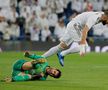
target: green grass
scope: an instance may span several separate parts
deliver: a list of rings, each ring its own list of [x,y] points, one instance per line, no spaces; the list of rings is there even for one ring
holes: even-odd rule
[[[108,53],[90,53],[83,57],[81,57],[77,54],[75,54],[67,55],[65,58],[65,66],[63,67],[60,66],[57,59],[56,55],[52,56],[49,59],[48,57],[48,61],[50,65],[51,66],[59,68],[62,72],[62,76],[60,79],[56,79],[49,77],[48,78],[46,81],[37,81],[19,82],[14,82],[10,83],[0,82],[0,90],[108,90]],[[7,76],[11,76],[11,71],[12,65],[15,60],[23,58],[24,59],[30,60],[31,59],[24,58],[22,52],[2,52],[4,53],[0,53],[0,80],[6,77]],[[37,54],[42,54],[42,52],[38,52]]]

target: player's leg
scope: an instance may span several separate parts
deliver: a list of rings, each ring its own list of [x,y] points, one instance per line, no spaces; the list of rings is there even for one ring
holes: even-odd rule
[[[73,42],[69,49],[65,50],[61,52],[60,51],[60,55],[64,56],[63,57],[68,54],[75,53],[79,52],[80,51],[79,48],[79,44],[77,42]]]
[[[60,51],[62,51],[62,50],[67,48],[73,41],[72,36],[73,38],[72,33],[73,35],[72,27],[72,23],[69,23],[67,26],[64,36],[60,39],[60,44],[56,46],[55,46],[50,49],[45,53],[41,56],[48,57]]]
[[[29,70],[33,68],[33,66],[31,62],[25,62],[22,66],[22,70]]]
[[[69,49],[64,50],[61,52],[57,53],[57,55],[61,65],[64,66],[64,56],[70,54],[75,53],[79,53],[80,52],[80,48],[78,43],[76,42],[72,43],[72,44]],[[89,48],[88,47],[88,43],[86,41],[86,45],[85,49]]]
[[[61,42],[59,45],[55,46],[50,49],[45,53],[42,55],[42,56],[46,58],[62,50],[68,47],[67,46],[64,42]]]
[[[21,60],[18,60],[14,63],[13,68],[13,72],[14,70],[17,71],[20,70],[18,71],[22,70],[22,68],[23,64],[27,62],[26,60],[20,59]]]
[[[61,65],[64,66],[64,56],[68,54],[75,53],[76,53],[80,51],[79,46],[80,45],[76,46],[78,45],[75,46],[71,45],[72,46],[68,49],[61,51],[63,52],[58,52],[57,55]]]
[[[55,46],[50,49],[44,54],[41,56],[48,57],[58,52],[62,51],[62,50],[67,48],[73,41],[72,37],[74,37],[72,35],[73,31],[71,29],[71,24],[67,25],[66,31],[64,35],[60,40],[60,44],[56,46]]]
[[[77,38],[74,37],[75,31],[74,29],[73,31],[72,23],[70,22],[67,26],[67,27],[66,31],[64,35],[60,40],[62,41],[68,46],[72,43],[75,41],[73,40]],[[60,56],[60,52],[57,53],[57,54],[59,61],[59,63],[62,65],[60,66],[64,66],[64,58],[61,54]],[[71,51],[65,51],[67,52],[63,52],[63,54],[69,53]]]
[[[32,65],[31,66],[31,62],[28,62],[25,60],[20,59],[22,60],[17,60],[13,66],[12,79],[12,81],[26,81],[31,79],[31,76],[29,74],[25,74],[25,73],[21,71],[26,70],[27,70],[31,69]]]
[[[79,52],[79,44],[77,43],[72,43],[72,44],[69,49],[63,50],[62,52],[58,52],[57,55],[60,62],[61,66],[64,66],[64,56],[68,54],[75,53]]]

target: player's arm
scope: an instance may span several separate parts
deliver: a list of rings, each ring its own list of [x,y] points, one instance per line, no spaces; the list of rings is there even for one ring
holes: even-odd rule
[[[12,77],[12,81],[16,82],[17,81],[23,81],[36,80],[40,79],[40,78],[44,76],[41,74],[32,75],[28,74],[22,74],[24,75],[19,75]]]
[[[34,59],[36,61],[41,63],[46,62],[46,59],[43,57],[39,55],[31,54],[29,52],[25,52],[24,55],[26,57],[31,58],[29,59]]]
[[[12,77],[7,77],[2,81],[7,82],[11,82],[24,81],[28,81],[32,79],[32,76],[28,74],[26,74],[18,73],[20,74]]]
[[[97,16],[93,16],[89,17],[82,31],[82,37],[80,43],[80,54],[82,57],[85,53],[86,43],[87,34],[90,29],[93,25],[95,25],[96,22],[98,18]]]
[[[82,57],[85,53],[86,43],[87,34],[89,30],[88,26],[86,25],[85,25],[82,31],[82,37],[80,43],[80,54]]]
[[[81,44],[86,44],[87,32],[88,34],[89,29],[87,25],[85,25],[82,31],[82,37],[80,43]]]

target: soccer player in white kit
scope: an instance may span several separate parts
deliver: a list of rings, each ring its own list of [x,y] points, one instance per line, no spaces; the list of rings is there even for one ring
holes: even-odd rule
[[[55,46],[50,49],[45,53],[41,56],[44,56],[46,58],[50,56],[63,50],[64,49],[68,48],[68,46],[74,42],[77,42],[79,45],[80,46],[75,49],[74,48],[74,53],[76,50],[76,52],[80,52],[81,57],[82,56],[86,53],[85,50],[87,44],[86,40],[88,31],[90,30],[90,28],[99,23],[102,23],[103,25],[108,24],[108,11],[103,11],[105,12],[83,12],[83,13],[78,15],[69,22],[67,26],[66,31],[64,35],[60,40],[60,44],[56,46]],[[64,60],[61,54],[61,57],[59,53],[58,58],[59,56],[59,61],[62,66],[64,66]],[[79,48],[79,51],[78,50]]]

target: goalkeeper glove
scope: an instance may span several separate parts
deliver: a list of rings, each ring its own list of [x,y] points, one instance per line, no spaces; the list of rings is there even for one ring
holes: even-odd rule
[[[39,74],[33,75],[32,76],[31,80],[35,80],[39,79],[45,75],[42,73]]]

